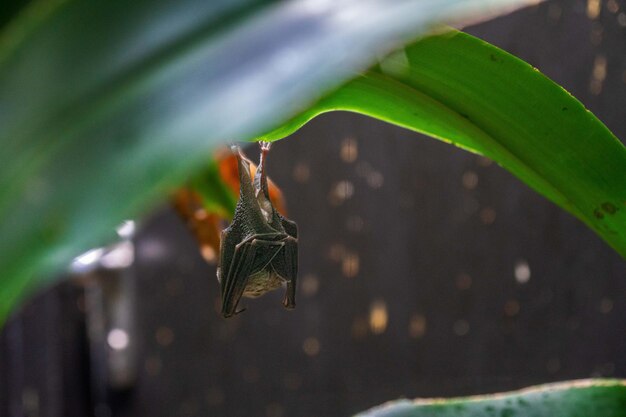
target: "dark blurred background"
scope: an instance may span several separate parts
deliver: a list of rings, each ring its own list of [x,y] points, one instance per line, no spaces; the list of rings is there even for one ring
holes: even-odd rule
[[[626,377],[626,263],[583,224],[538,195],[491,161],[408,131],[357,115],[338,113],[317,118],[291,138],[274,145],[268,170],[287,198],[289,214],[300,226],[300,270],[297,308],[289,313],[281,307],[282,290],[245,303],[247,312],[226,321],[215,310],[219,304],[215,269],[201,258],[195,240],[171,208],[164,206],[142,222],[133,240],[135,260],[131,267],[113,271],[92,271],[81,279],[68,280],[34,299],[4,327],[0,340],[0,415],[14,417],[105,416],[347,416],[387,400],[402,397],[454,396],[508,390],[545,382],[592,377]],[[575,95],[621,139],[626,138],[626,2],[614,0],[552,1],[467,29],[529,62]]]

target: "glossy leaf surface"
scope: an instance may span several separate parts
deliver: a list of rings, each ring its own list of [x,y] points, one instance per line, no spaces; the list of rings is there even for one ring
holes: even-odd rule
[[[379,66],[342,87],[290,122],[263,137],[268,140],[286,136],[314,116],[328,111],[343,110],[364,114],[429,135],[494,160],[544,196],[582,220],[624,257],[626,257],[626,149],[614,135],[573,96],[526,63],[494,46],[464,33],[451,31],[418,42],[382,61]]]
[[[355,417],[588,417],[592,416],[613,417],[626,417],[626,382],[615,380],[588,380],[551,384],[510,393],[461,398],[422,400],[411,401],[407,400],[395,401],[359,414]]]

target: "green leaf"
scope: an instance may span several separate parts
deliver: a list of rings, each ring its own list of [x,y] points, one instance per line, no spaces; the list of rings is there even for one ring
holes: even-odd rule
[[[199,174],[194,176],[188,183],[193,190],[199,193],[202,198],[203,204],[207,211],[215,213],[226,219],[231,219],[234,213],[238,196],[233,193],[224,182],[220,176],[218,164],[218,161],[211,159],[206,168]]]
[[[582,380],[577,381],[544,385],[510,393],[451,399],[422,399],[413,401],[401,400],[392,402],[359,414],[355,417],[589,417],[593,416],[604,417],[626,417],[626,381],[614,380]]]
[[[334,1],[206,0],[121,1],[35,0],[0,31],[0,145],[0,324],[20,297],[47,282],[75,256],[92,246],[100,245],[120,221],[139,214],[205,164],[214,145],[233,138],[250,137],[288,119],[368,65],[374,57],[424,32],[433,21],[458,17],[484,10],[478,7],[522,5],[527,0],[352,0]]]
[[[263,136],[268,141],[288,135],[317,114],[335,110],[346,110],[371,116],[437,138],[494,160],[537,191],[587,224],[622,256],[626,258],[626,149],[612,133],[573,96],[526,63],[492,45],[461,32],[452,31],[417,42],[382,61],[379,66],[335,91],[308,110],[281,127]]]

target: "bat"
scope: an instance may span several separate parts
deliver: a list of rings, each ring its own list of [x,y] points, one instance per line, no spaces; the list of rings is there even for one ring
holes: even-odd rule
[[[255,298],[279,287],[286,283],[286,291],[283,301],[284,308],[291,309],[295,308],[295,298],[298,263],[298,236],[296,223],[283,217],[273,206],[270,200],[266,172],[266,161],[270,143],[260,142],[261,148],[260,161],[253,180],[250,175],[249,161],[237,146],[231,147],[237,159],[240,182],[240,194],[232,223],[222,232],[217,272],[217,276],[221,291],[222,307],[221,313],[226,318],[244,311],[237,309],[241,297]]]

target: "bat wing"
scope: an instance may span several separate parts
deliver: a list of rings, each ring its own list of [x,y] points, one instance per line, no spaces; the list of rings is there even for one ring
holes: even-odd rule
[[[246,287],[249,277],[267,267],[281,251],[283,247],[281,242],[263,240],[262,238],[257,238],[253,237],[233,246],[232,255],[229,263],[227,258],[223,258],[223,267],[220,268],[222,301],[222,313],[225,317],[229,317],[237,313],[236,309]],[[227,248],[224,248],[224,253],[227,253]]]
[[[298,254],[297,241],[294,237],[288,236],[282,241],[284,245],[272,261],[272,267],[277,274],[287,282],[287,289],[283,303],[284,307],[291,309],[295,307],[295,300],[296,282],[298,270]]]

